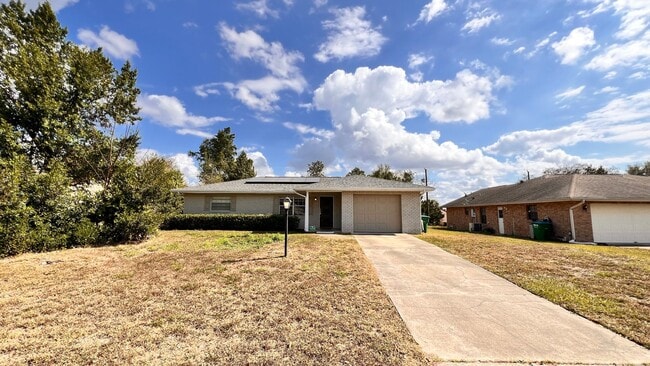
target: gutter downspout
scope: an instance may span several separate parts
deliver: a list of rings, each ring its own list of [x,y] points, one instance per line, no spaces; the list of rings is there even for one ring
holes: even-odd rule
[[[570,207],[569,210],[570,222],[572,238],[569,242],[571,242],[575,243],[576,241],[576,234],[575,229],[574,216],[573,209],[580,206],[585,204],[586,200],[583,199],[582,202]]]

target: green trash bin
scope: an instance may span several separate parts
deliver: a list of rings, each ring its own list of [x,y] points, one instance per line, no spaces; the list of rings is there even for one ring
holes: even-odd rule
[[[430,217],[426,215],[421,215],[421,219],[423,223],[423,228],[425,234],[427,232],[427,228],[429,224]]]
[[[553,236],[553,229],[552,222],[548,221],[536,221],[532,223],[533,229],[533,236],[535,240],[552,240]]]

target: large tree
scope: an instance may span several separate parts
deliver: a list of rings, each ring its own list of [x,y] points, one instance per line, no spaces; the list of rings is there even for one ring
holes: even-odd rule
[[[138,119],[136,73],[127,61],[118,71],[100,49],[93,50],[74,44],[66,39],[67,30],[61,27],[49,4],[44,2],[32,11],[26,11],[23,2],[11,1],[0,6],[0,256],[29,251],[38,251],[141,237],[156,228],[165,212],[178,209],[178,197],[170,197],[171,192],[159,192],[179,185],[178,176],[165,169],[140,167],[135,164],[135,154],[140,138],[131,128]],[[158,172],[157,178],[152,180],[152,171]]]
[[[324,177],[324,172],[325,166],[323,162],[319,160],[318,160],[308,164],[308,167],[307,172],[309,177]]]
[[[379,164],[377,168],[369,175],[372,177],[379,178],[388,180],[392,180],[410,183],[412,183],[414,178],[414,174],[411,170],[407,170],[400,172],[394,172],[388,164]]]
[[[629,165],[627,169],[627,173],[631,175],[633,175],[650,176],[650,161],[647,161],[643,164],[639,164]]]
[[[595,167],[589,164],[576,164],[572,165],[560,166],[553,168],[549,168],[542,172],[546,175],[567,175],[571,174],[594,175],[599,175],[616,174],[616,169],[612,168],[606,168],[602,166]]]
[[[204,140],[201,144],[198,151],[194,152],[189,152],[189,155],[196,158],[199,162],[200,170],[199,178],[202,183],[207,184],[240,179],[250,178],[256,175],[253,165],[253,161],[249,159],[244,151],[237,155],[237,148],[235,144],[235,134],[231,132],[230,126],[219,131],[214,137]]]
[[[430,218],[430,225],[439,225],[441,220],[444,216],[442,209],[439,204],[436,200],[428,200],[430,201],[423,200],[421,203],[421,209],[423,214],[428,214]]]
[[[346,174],[346,176],[366,176],[365,171],[357,167],[354,167],[351,171]]]

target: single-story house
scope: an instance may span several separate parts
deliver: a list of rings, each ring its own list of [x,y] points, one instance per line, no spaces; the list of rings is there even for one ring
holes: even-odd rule
[[[444,205],[447,210],[448,226],[455,229],[475,231],[490,230],[498,234],[524,237],[531,235],[532,221],[551,220],[555,237],[564,240],[574,240],[578,242],[588,242],[618,244],[650,243],[650,177],[627,175],[548,175],[515,184],[486,188],[467,195]]]
[[[184,196],[184,213],[257,214],[283,214],[282,201],[287,196],[293,200],[290,214],[300,216],[300,225],[306,231],[321,230],[339,231],[345,233],[421,233],[421,197],[424,192],[432,189],[424,186],[364,176],[349,176],[345,177],[257,177],[248,179],[174,189]]]

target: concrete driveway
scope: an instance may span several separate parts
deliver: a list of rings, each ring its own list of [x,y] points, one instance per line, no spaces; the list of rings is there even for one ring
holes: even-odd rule
[[[409,235],[354,235],[364,252],[373,264],[382,283],[408,328],[425,353],[434,355],[445,361],[488,362],[536,362],[549,361],[563,363],[605,364],[620,363],[631,364],[650,363],[650,351],[596,324],[528,292],[505,280],[465,260]]]

